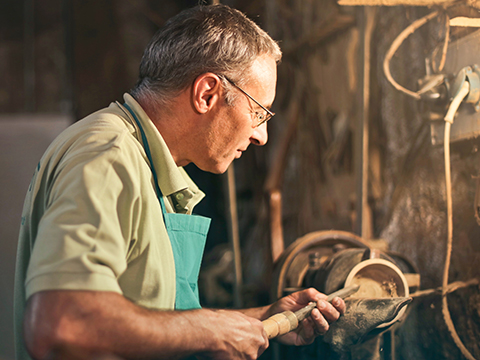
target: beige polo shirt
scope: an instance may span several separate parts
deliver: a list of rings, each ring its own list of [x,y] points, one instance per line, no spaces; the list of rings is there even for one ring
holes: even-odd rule
[[[70,126],[50,145],[37,166],[25,201],[19,240],[15,286],[15,324],[18,349],[24,307],[27,299],[36,292],[55,289],[109,291],[120,293],[141,306],[158,309],[173,309],[175,301],[175,270],[172,250],[153,183],[153,177],[137,125],[126,109],[118,103],[113,103],[107,108],[99,111]],[[130,95],[124,94],[125,101],[136,114],[144,129],[158,176],[158,184],[164,196],[167,211],[190,214],[195,206],[204,196],[182,168],[177,167],[161,135],[138,103]]]

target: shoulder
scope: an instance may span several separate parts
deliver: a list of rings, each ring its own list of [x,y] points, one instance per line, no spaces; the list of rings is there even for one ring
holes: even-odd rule
[[[111,106],[94,113],[84,118],[73,124],[61,133],[51,144],[45,155],[56,162],[64,161],[73,158],[82,157],[91,158],[95,153],[99,156],[118,156],[119,154],[128,157],[143,157],[140,151],[141,147],[138,141],[133,135],[135,131],[134,127],[125,119],[122,112],[114,106]]]
[[[99,185],[106,182],[106,179],[115,174],[126,182],[131,182],[133,186],[141,181],[143,173],[147,172],[144,150],[133,134],[134,130],[128,121],[119,114],[112,110],[112,106],[92,114],[70,126],[55,139],[46,151],[41,159],[36,172],[45,182],[50,190],[54,184],[65,183],[65,181],[76,183],[82,179],[91,185],[93,181],[98,181]]]

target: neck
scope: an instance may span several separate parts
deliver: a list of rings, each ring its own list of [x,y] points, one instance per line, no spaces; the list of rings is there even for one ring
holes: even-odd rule
[[[177,106],[179,99],[174,99],[166,105],[161,105],[145,97],[140,97],[136,99],[157,129],[162,136],[167,146],[168,147],[177,166],[185,166],[190,162],[187,155],[183,153],[183,149],[187,148],[185,144],[188,140],[191,133],[190,124],[186,115],[187,109]]]

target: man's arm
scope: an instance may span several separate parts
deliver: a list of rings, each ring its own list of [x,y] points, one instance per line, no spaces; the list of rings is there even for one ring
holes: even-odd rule
[[[261,321],[240,313],[231,311],[214,311],[205,309],[185,311],[161,311],[147,310],[132,303],[118,293],[107,292],[57,290],[59,291],[43,291],[32,295],[27,304],[24,322],[24,336],[27,348],[32,356],[36,359],[52,358],[52,354],[59,349],[77,349],[90,354],[113,354],[124,359],[176,359],[194,354],[203,354],[213,359],[255,359],[269,346]]]

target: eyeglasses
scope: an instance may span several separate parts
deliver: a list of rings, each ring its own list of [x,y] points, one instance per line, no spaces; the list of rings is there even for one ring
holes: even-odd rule
[[[250,99],[266,112],[267,113],[255,112],[256,120],[257,118],[257,123],[255,127],[258,127],[270,120],[275,114],[275,113],[266,108],[244,90],[241,88],[233,81],[227,77],[223,75],[217,75],[222,78],[223,78],[243,93]]]

